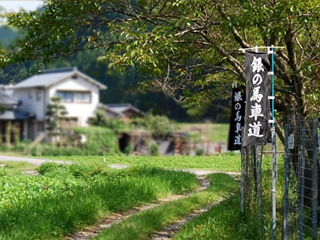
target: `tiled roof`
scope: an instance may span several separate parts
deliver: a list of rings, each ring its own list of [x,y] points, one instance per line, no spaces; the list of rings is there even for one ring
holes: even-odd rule
[[[138,109],[134,107],[129,103],[120,103],[118,104],[105,104],[105,106],[120,114],[121,114],[130,109],[142,115],[143,115],[145,114]]]
[[[106,89],[106,86],[97,81],[81,72],[75,67],[73,68],[68,68],[49,70],[44,70],[42,71],[38,74],[34,75],[19,83],[14,86],[15,89],[25,88],[38,87],[49,87],[49,86],[73,76],[74,75],[79,76],[92,83],[96,85],[101,89]]]
[[[100,103],[99,102],[99,107],[104,110],[108,111],[113,114],[117,116],[121,116],[122,114],[116,111],[104,104]]]

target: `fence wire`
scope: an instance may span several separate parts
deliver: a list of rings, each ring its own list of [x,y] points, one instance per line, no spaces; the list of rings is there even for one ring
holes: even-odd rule
[[[285,184],[284,207],[283,238],[284,240],[295,239],[299,239],[301,240],[307,238],[317,239],[317,209],[318,181],[318,162],[317,158],[318,150],[317,119],[307,120],[296,116],[295,119],[288,122],[285,127]]]
[[[318,239],[318,221],[317,217],[318,199],[318,146],[317,119],[310,120],[306,120],[302,118],[296,117],[285,125],[285,147],[281,151],[277,153],[278,185],[277,192],[277,200],[281,199],[283,203],[278,201],[276,220],[277,224],[276,235],[276,239],[293,240],[297,239],[301,240],[306,239]],[[241,154],[241,169],[242,174],[241,183],[241,208],[242,212],[257,214],[261,228],[261,235],[258,239],[275,239],[275,233],[272,228],[271,212],[272,206],[272,155],[271,146],[252,146],[242,147]]]

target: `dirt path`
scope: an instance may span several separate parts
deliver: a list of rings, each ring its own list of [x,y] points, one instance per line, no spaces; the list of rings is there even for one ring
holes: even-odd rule
[[[146,205],[139,207],[135,207],[127,211],[120,213],[115,213],[104,219],[98,224],[84,229],[78,232],[69,235],[64,239],[69,240],[86,240],[94,237],[98,235],[102,231],[107,228],[111,227],[111,226],[120,222],[136,213],[157,207],[167,202],[174,201],[183,198],[187,197],[196,192],[205,190],[210,184],[209,180],[208,180],[203,176],[198,176],[199,186],[197,190],[187,193],[179,195],[172,195],[165,198],[159,199],[157,203],[146,204]]]
[[[44,163],[47,162],[55,162],[59,164],[72,164],[72,162],[56,160],[44,159],[33,158],[27,157],[20,157],[12,156],[0,155],[0,161],[6,161],[23,162],[27,162],[34,165],[39,166]]]
[[[93,226],[88,227],[78,232],[68,235],[64,240],[86,240],[98,235],[103,230],[110,227],[139,212],[147,210],[152,208],[157,207],[167,202],[174,201],[179,199],[184,198],[196,192],[202,191],[206,189],[210,184],[209,180],[208,180],[203,176],[213,173],[225,173],[236,177],[240,175],[240,173],[234,172],[227,172],[219,171],[187,169],[166,169],[171,170],[189,172],[196,175],[199,181],[199,188],[195,191],[179,195],[172,195],[165,198],[159,199],[157,203],[153,203],[138,207],[135,207],[127,211],[120,213],[115,213],[104,219],[99,223]],[[216,201],[202,208],[197,210],[180,220],[155,233],[150,239],[153,240],[166,240],[171,239],[173,235],[177,233],[185,224],[194,218],[207,211],[225,199],[221,199],[223,200]],[[25,157],[16,157],[12,156],[0,155],[0,161],[22,161],[30,163],[38,166],[45,162],[55,162],[59,164],[72,164],[73,162],[45,159],[41,159]],[[129,167],[129,165],[119,164],[108,164],[109,167],[117,169],[121,169]]]
[[[150,239],[153,240],[168,240],[172,238],[176,233],[180,231],[183,226],[193,219],[204,213],[208,211],[213,207],[221,202],[225,200],[226,199],[220,199],[220,200],[212,202],[212,203],[200,209],[195,210],[194,212],[179,220],[171,224],[165,228],[161,230],[156,232]]]

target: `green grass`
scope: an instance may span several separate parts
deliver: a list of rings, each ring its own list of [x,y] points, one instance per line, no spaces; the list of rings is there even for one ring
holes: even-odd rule
[[[213,124],[212,127],[212,141],[217,142],[228,142],[229,126],[229,124]]]
[[[198,141],[202,139],[205,139],[214,142],[220,142],[224,143],[228,142],[229,126],[229,124],[206,123],[177,123],[176,125],[179,129],[188,131],[189,130],[195,130],[193,134],[191,134],[191,138],[194,140]],[[199,132],[197,131],[200,130]]]
[[[23,171],[35,170],[36,168],[36,166],[32,164],[30,164],[26,162],[20,162],[4,161],[0,161],[0,164],[4,164],[4,166],[2,167],[0,167],[0,176],[2,176],[10,174],[19,174]]]
[[[50,157],[50,159],[53,159],[69,161],[85,161],[92,162],[90,161],[102,162],[104,158],[107,163],[137,165],[146,165],[150,166],[167,168],[182,169],[202,169],[222,171],[229,171],[240,172],[241,166],[240,162],[241,160],[241,155],[237,153],[230,152],[222,154],[210,156],[147,156],[122,156],[124,155],[114,156],[70,156]]]
[[[214,174],[209,176],[211,184],[207,190],[194,194],[184,199],[182,199],[172,202],[170,202],[158,207],[138,213],[120,223],[109,228],[102,232],[99,236],[93,239],[102,240],[131,240],[138,239],[136,240],[148,239],[154,231],[158,230],[190,213],[196,209],[200,208],[212,202],[220,199],[233,191],[238,184],[233,178],[225,174]]]
[[[188,222],[184,227],[173,239],[178,240],[207,240],[216,239],[223,240],[221,239],[228,240],[259,239],[263,239],[259,233],[260,229],[258,224],[259,220],[258,220],[257,216],[245,215],[240,212],[240,199],[238,194],[237,194],[218,205],[209,210],[208,212],[201,215],[192,221]]]
[[[262,192],[263,196],[262,200],[263,214],[264,221],[263,226],[264,231],[262,233],[259,223],[256,201],[249,209],[248,202],[245,202],[246,206],[245,214],[240,212],[240,194],[236,194],[229,199],[216,206],[203,215],[201,215],[188,223],[183,228],[173,239],[178,240],[186,239],[203,240],[219,239],[228,240],[257,239],[271,239],[271,231],[270,227],[271,217],[271,198],[272,178],[271,165],[272,157],[263,157]],[[277,196],[277,239],[281,239],[282,235],[282,212],[284,187],[283,170],[283,157],[278,157],[278,163]]]
[[[61,166],[56,164],[49,163],[39,169],[43,175],[36,177],[7,175],[0,178],[0,240],[55,239],[60,239],[68,233],[78,230],[97,221],[102,217],[114,212],[119,212],[144,203],[156,201],[160,197],[180,193],[194,189],[198,184],[195,176],[191,174],[182,172],[168,171],[162,169],[149,167],[137,167],[121,170],[110,170],[102,164],[90,163],[75,164],[70,166],[66,165]]]

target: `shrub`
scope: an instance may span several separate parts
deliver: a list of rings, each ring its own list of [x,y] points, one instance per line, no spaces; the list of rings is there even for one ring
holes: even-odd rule
[[[72,174],[73,176],[78,177],[89,177],[102,173],[102,166],[97,164],[90,164],[81,163],[77,164],[73,164],[69,166],[69,170]]]
[[[174,130],[174,126],[173,122],[168,119],[168,117],[159,115],[155,116],[151,114],[147,114],[142,118],[138,118],[131,120],[132,129],[133,128],[140,128],[148,130],[152,132],[153,136],[158,138],[161,137],[166,137],[170,135],[173,131]]]
[[[113,130],[120,130],[129,129],[129,127],[128,123],[120,119],[107,119],[106,123],[106,127],[107,127]]]
[[[119,153],[118,140],[116,133],[113,131],[107,128],[103,127],[77,127],[79,128],[74,128],[74,131],[78,133],[83,134],[86,136],[86,142],[84,146],[84,149],[86,149],[87,154],[84,155],[103,155],[107,153],[110,154]]]
[[[156,142],[152,141],[154,142],[151,142],[150,147],[150,154],[153,156],[158,156],[160,155],[160,151],[159,146]]]
[[[204,150],[201,148],[199,148],[195,150],[195,155],[198,156],[203,156],[204,154]]]
[[[86,136],[86,141],[83,146],[71,146],[58,146],[46,143],[42,143],[37,145],[31,149],[31,154],[34,156],[57,156],[94,155],[99,155],[114,154],[119,152],[118,144],[118,140],[116,134],[111,130],[106,128],[100,127],[79,127],[74,129],[74,136],[82,134]]]
[[[0,167],[0,176],[6,176],[7,174],[6,170],[2,167]]]
[[[42,175],[46,174],[47,173],[51,172],[60,168],[63,168],[63,165],[60,165],[54,162],[48,162],[41,164],[39,168],[38,167],[38,172]]]
[[[124,150],[124,153],[128,155],[132,152],[133,148],[132,150],[132,144],[131,146],[130,144],[126,146]]]

